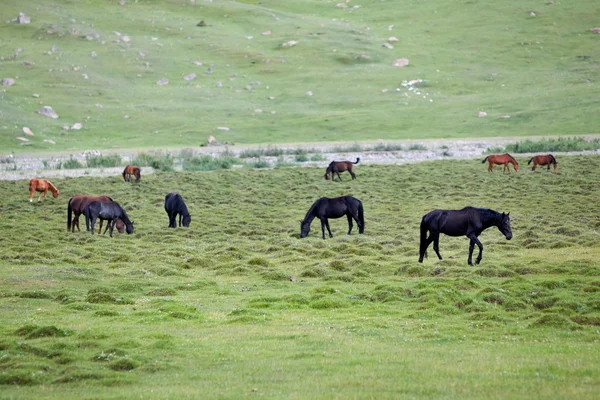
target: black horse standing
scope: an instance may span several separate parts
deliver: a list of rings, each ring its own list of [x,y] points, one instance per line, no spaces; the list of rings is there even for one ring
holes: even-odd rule
[[[327,229],[330,237],[334,237],[332,236],[327,218],[339,218],[345,215],[347,216],[349,228],[348,234],[350,234],[353,227],[352,218],[356,221],[361,235],[364,231],[364,223],[363,206],[361,201],[351,196],[345,196],[337,198],[329,198],[323,197],[316,201],[310,208],[301,224],[301,230],[300,237],[304,238],[310,233],[310,226],[314,218],[318,218],[321,222],[323,239],[325,239],[325,226]]]
[[[110,226],[110,236],[112,237],[114,227],[118,219],[120,219],[125,223],[127,235],[133,233],[134,229],[133,223],[129,218],[124,209],[117,203],[113,201],[106,202],[94,201],[86,205],[84,213],[86,218],[86,225],[88,229],[91,221],[91,226],[92,236],[94,233],[94,227],[97,219],[108,221],[104,235]]]
[[[439,250],[439,234],[443,233],[449,236],[467,236],[470,240],[468,264],[472,266],[472,253],[476,244],[479,248],[479,254],[475,261],[478,265],[482,258],[482,254],[483,246],[478,238],[482,231],[492,226],[496,226],[505,237],[509,241],[512,237],[509,214],[499,213],[493,210],[470,207],[466,207],[460,210],[434,210],[423,216],[420,227],[420,251],[419,262],[423,262],[424,257],[428,246],[432,242],[434,243],[433,248],[440,260],[442,260]],[[427,237],[428,230],[431,234]]]
[[[191,217],[183,199],[178,193],[169,193],[165,198],[164,206],[167,213],[169,217],[169,228],[177,228],[176,219],[177,214],[179,214],[179,226],[181,227],[183,222],[183,227],[189,227],[191,221]]]

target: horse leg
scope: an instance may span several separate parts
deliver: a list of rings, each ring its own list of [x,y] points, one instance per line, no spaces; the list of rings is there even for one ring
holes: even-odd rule
[[[351,175],[353,180],[357,178],[356,177],[355,172],[354,174],[352,170],[348,170]]]
[[[324,218],[325,222],[325,225],[329,234],[329,237],[332,238],[333,236],[330,229],[329,222],[328,224],[328,219],[326,218]]]
[[[532,171],[536,171],[535,170],[537,166],[537,162],[534,161],[534,164],[532,168]]]
[[[322,239],[325,240],[325,224],[324,219],[319,218],[321,223],[322,233]]]
[[[91,232],[93,236],[94,234],[94,230],[95,224],[97,217],[92,216],[91,219]]]
[[[353,228],[353,224],[352,220],[353,218],[349,212],[347,215],[348,222],[349,228],[349,229],[347,234],[350,235]]]
[[[115,218],[113,221],[108,221],[107,226],[107,230],[109,225],[110,225],[110,232],[109,234],[112,239],[113,235],[113,230],[115,225],[118,218]],[[112,222],[112,225],[111,223]],[[106,234],[106,231],[105,232]]]
[[[338,177],[341,182],[342,180],[342,179],[339,172],[337,172]]]
[[[32,202],[32,199],[34,195],[35,190],[34,189],[30,189],[30,202]]]
[[[107,221],[107,222],[103,235],[105,235],[110,226],[112,221],[108,220]],[[101,226],[100,224],[99,233],[102,229],[102,224],[103,220],[100,220]],[[110,236],[112,237],[112,230],[111,228]]]
[[[439,233],[434,234],[433,231],[431,235],[430,234],[429,242],[433,241],[433,248],[435,252],[439,259],[440,260],[442,260],[442,257],[439,251]]]
[[[179,227],[183,226],[182,225],[182,215],[180,212],[179,217]]]
[[[490,160],[488,168],[488,172],[492,172],[493,170],[493,164]]]
[[[176,214],[170,213],[169,214],[169,228],[176,228]]]
[[[482,258],[482,254],[483,246],[475,234],[468,235],[469,239],[470,237],[469,255],[468,260],[468,264],[472,266],[473,265],[472,260],[472,255],[474,248],[475,245],[477,245],[479,249],[479,253],[475,261],[475,264],[479,264]]]

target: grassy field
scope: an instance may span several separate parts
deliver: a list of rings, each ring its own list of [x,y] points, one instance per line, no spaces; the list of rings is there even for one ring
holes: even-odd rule
[[[160,173],[144,176],[139,184],[124,183],[120,177],[54,179],[61,192],[59,198],[29,204],[26,181],[1,181],[0,226],[0,381],[1,398],[239,398],[257,396],[268,398],[596,398],[600,388],[600,249],[599,156],[559,157],[559,175],[523,167],[520,173],[487,172],[487,165],[474,161],[441,161],[399,166],[358,165],[356,181],[324,182],[321,168],[281,168],[272,170]],[[467,267],[468,239],[441,237],[442,262],[432,252],[422,265],[417,262],[420,216],[435,208],[461,208],[467,204],[511,213],[514,238],[509,242],[494,228],[482,233],[483,261],[478,267]],[[108,194],[123,205],[135,223],[134,235],[96,236],[66,233],[66,205],[69,197],[82,193]],[[321,240],[317,220],[308,238],[299,239],[299,222],[315,199],[350,194],[364,201],[366,234],[346,236],[346,220],[332,220],[333,239]],[[192,215],[191,228],[170,230],[162,205],[165,194],[175,189],[184,196]]]
[[[210,134],[223,142],[271,144],[275,143],[510,136],[575,135],[598,133],[600,78],[598,36],[589,30],[598,25],[599,3],[594,0],[550,3],[530,0],[410,2],[371,0],[348,3],[349,9],[336,8],[337,1],[296,0],[292,1],[127,1],[122,7],[117,1],[36,1],[4,0],[0,12],[0,78],[16,78],[16,83],[0,92],[0,147],[4,152],[67,151],[122,148],[192,146],[204,144]],[[35,113],[43,105],[53,107],[60,117],[54,120]],[[7,23],[21,12],[31,17],[31,24]],[[391,65],[398,58],[408,58],[411,64],[402,68]],[[398,39],[391,49],[382,46],[392,35]],[[64,130],[76,123],[82,124],[82,130]],[[29,127],[36,136],[24,135],[23,127]],[[191,81],[182,79],[193,72],[197,77]],[[411,87],[403,81],[423,80]],[[168,79],[168,85],[157,85],[160,79]],[[479,111],[487,112],[487,118],[478,118]],[[297,41],[295,46],[282,46],[289,41]]]

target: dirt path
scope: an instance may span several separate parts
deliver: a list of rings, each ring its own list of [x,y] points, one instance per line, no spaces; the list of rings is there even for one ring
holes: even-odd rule
[[[310,155],[311,149],[320,152],[324,161],[309,161],[298,164],[304,166],[326,167],[331,160],[353,160],[359,156],[362,164],[402,164],[445,159],[480,159],[488,148],[503,147],[510,143],[528,139],[523,137],[509,138],[447,139],[437,139],[351,143],[308,143],[284,144],[273,146],[282,149],[306,149]],[[17,155],[0,155],[0,180],[27,180],[34,177],[52,178],[56,177],[109,176],[120,175],[122,167],[106,168],[54,169],[57,162],[68,160],[72,156],[85,165],[86,154],[101,154],[94,150],[76,154],[68,153],[37,153]],[[177,161],[177,154],[183,150],[194,155],[208,155],[217,156],[225,152],[229,152],[238,155],[244,150],[262,148],[267,146],[251,145],[236,145],[232,146],[212,146],[192,148],[174,148],[166,151],[174,155]],[[157,149],[126,149],[120,150],[103,151],[102,154],[120,154],[124,164],[132,161],[140,151],[151,153]],[[402,146],[403,150],[391,151],[372,151],[375,146],[382,143],[387,145]],[[295,162],[295,155],[284,155],[284,161]],[[261,159],[275,164],[277,157],[262,157]],[[155,172],[149,167],[144,167],[144,175]],[[340,149],[350,149],[356,147],[356,151],[340,151]],[[175,169],[180,170],[181,166],[176,162]],[[595,151],[588,154],[600,154],[600,151]],[[410,150],[411,146],[419,148],[418,150]],[[525,157],[529,154],[518,154]],[[246,158],[245,161],[254,161]]]

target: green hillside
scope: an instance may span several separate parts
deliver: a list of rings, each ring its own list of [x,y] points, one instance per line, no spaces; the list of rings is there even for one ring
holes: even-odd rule
[[[224,142],[247,143],[275,143],[420,138],[598,134],[600,97],[600,36],[589,30],[599,25],[600,3],[590,0],[549,4],[545,1],[350,1],[346,10],[335,6],[340,1],[216,1],[125,1],[35,1],[4,0],[0,12],[0,78],[16,79],[14,85],[0,87],[0,150],[8,152],[185,146],[201,145],[211,135]],[[56,120],[35,113],[41,106],[51,106],[59,116]],[[29,25],[11,22],[21,11],[31,18]],[[404,57],[410,65],[396,68],[393,61]],[[413,87],[401,85],[403,81],[424,80]],[[83,124],[80,130],[62,129],[77,123]],[[35,136],[24,135],[23,126],[31,129]],[[166,85],[156,84],[160,79],[169,79]],[[488,114],[483,119],[477,116],[481,110]],[[195,80],[183,79],[194,72]],[[294,46],[282,45],[295,40]]]

